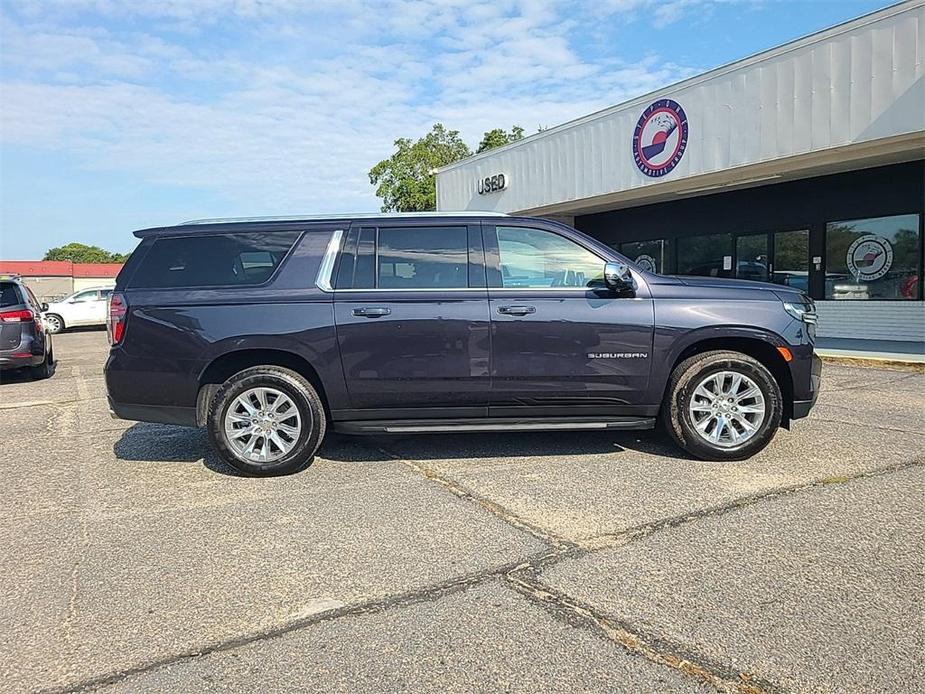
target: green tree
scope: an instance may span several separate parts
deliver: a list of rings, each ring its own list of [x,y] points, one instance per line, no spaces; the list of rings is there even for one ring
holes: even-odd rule
[[[482,139],[475,153],[479,153],[523,139],[524,135],[524,129],[520,126],[514,125],[509,133],[501,128],[496,128],[484,133]]]
[[[91,246],[76,242],[72,242],[63,246],[49,249],[42,260],[61,261],[71,261],[77,263],[116,263],[125,262],[129,254],[112,253],[96,246]]]
[[[369,181],[376,187],[376,195],[382,199],[381,212],[427,211],[436,209],[436,191],[434,169],[447,165],[471,155],[471,151],[455,130],[447,130],[442,123],[436,123],[430,132],[415,142],[408,138],[400,138],[394,141],[396,151],[390,158],[382,160],[369,171]]]

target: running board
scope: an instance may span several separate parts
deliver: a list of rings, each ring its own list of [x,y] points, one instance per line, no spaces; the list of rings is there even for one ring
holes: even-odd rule
[[[516,431],[595,430],[641,430],[655,428],[655,418],[626,417],[600,418],[567,418],[558,417],[529,419],[519,418],[502,418],[411,420],[370,420],[339,422],[332,423],[336,432],[352,434],[405,434],[428,433],[458,433]]]

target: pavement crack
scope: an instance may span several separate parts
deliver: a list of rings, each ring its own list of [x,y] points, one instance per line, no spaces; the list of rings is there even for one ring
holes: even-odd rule
[[[865,390],[878,389],[883,386],[887,386],[902,382],[910,379],[922,376],[922,372],[917,369],[915,371],[896,378],[887,380],[873,384],[866,380],[854,382],[839,387],[835,386],[825,388],[824,393],[844,392],[846,391],[863,389]]]
[[[663,639],[645,634],[631,625],[611,616],[603,615],[588,605],[539,581],[537,567],[530,566],[515,569],[504,576],[508,585],[531,601],[537,603],[570,625],[591,627],[600,635],[631,653],[642,657],[654,663],[665,666],[729,694],[769,694],[780,690],[777,686],[746,672],[733,672],[700,656],[687,652],[682,648]]]
[[[696,521],[703,518],[716,517],[764,501],[834,484],[849,483],[856,480],[890,474],[925,464],[925,457],[876,469],[845,475],[833,475],[796,485],[772,489],[751,495],[737,498],[726,503],[632,527],[619,533],[597,535],[581,540],[580,547],[589,552],[622,546],[649,536],[661,531]]]
[[[854,426],[861,425],[868,428],[899,433],[903,433],[921,436],[925,436],[925,432],[885,426],[863,422],[863,423],[855,421],[836,419],[821,417],[813,417],[816,421]],[[826,407],[831,407],[839,409],[849,409],[838,406],[826,405]]]
[[[427,465],[417,461],[403,457],[384,448],[379,448],[380,452],[410,468],[428,480],[439,484],[461,499],[473,502],[506,523],[520,530],[528,533],[553,547],[563,549],[573,549],[579,547],[575,543],[565,539],[541,527],[535,525],[521,518],[512,511],[497,503],[481,495],[450,478],[442,475]]]
[[[436,584],[382,598],[331,609],[295,619],[278,626],[246,634],[230,639],[211,642],[133,667],[81,680],[67,685],[39,690],[44,694],[61,694],[96,690],[121,681],[133,676],[149,672],[207,655],[229,651],[255,643],[281,637],[287,634],[319,624],[342,618],[380,613],[387,610],[441,599],[446,596],[464,591],[492,580],[502,579],[510,572],[527,567],[540,567],[548,565],[567,554],[561,550],[550,550],[528,558],[510,562],[502,566],[456,577]]]

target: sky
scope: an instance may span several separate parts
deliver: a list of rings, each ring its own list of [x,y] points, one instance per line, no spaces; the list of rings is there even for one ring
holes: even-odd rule
[[[474,150],[484,130],[519,124],[529,133],[562,123],[890,4],[863,0],[553,0],[202,0],[0,0],[0,259],[40,259],[48,248],[77,241],[124,253],[137,244],[131,230],[195,218],[375,211],[380,205],[366,173],[392,151],[396,137],[421,137],[436,121],[458,131]]]

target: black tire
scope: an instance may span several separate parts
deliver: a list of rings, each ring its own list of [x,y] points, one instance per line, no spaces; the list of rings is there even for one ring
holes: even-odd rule
[[[225,462],[237,470],[249,476],[270,476],[291,474],[308,466],[321,443],[326,429],[326,417],[322,402],[313,386],[297,372],[279,366],[259,366],[246,369],[232,376],[217,390],[210,403],[207,420],[208,433],[212,444]],[[227,411],[237,397],[246,391],[257,387],[271,387],[287,395],[299,411],[302,428],[294,447],[284,456],[269,463],[260,463],[247,460],[239,456],[228,442],[223,425]]]
[[[66,328],[63,318],[56,314],[46,314],[45,318],[46,320],[46,329],[49,334],[57,334],[64,331]]]
[[[29,368],[30,375],[33,380],[44,380],[52,376],[54,370],[53,353],[49,351],[40,365]]]
[[[680,363],[671,374],[661,414],[662,423],[678,446],[695,457],[703,460],[726,461],[743,460],[756,454],[769,444],[779,427],[783,414],[783,400],[780,388],[775,378],[761,362],[745,354],[732,351],[711,351],[696,355]],[[742,444],[723,446],[713,444],[696,431],[689,408],[695,389],[705,378],[723,371],[728,371],[746,376],[759,388],[764,399],[765,415],[756,432]]]

